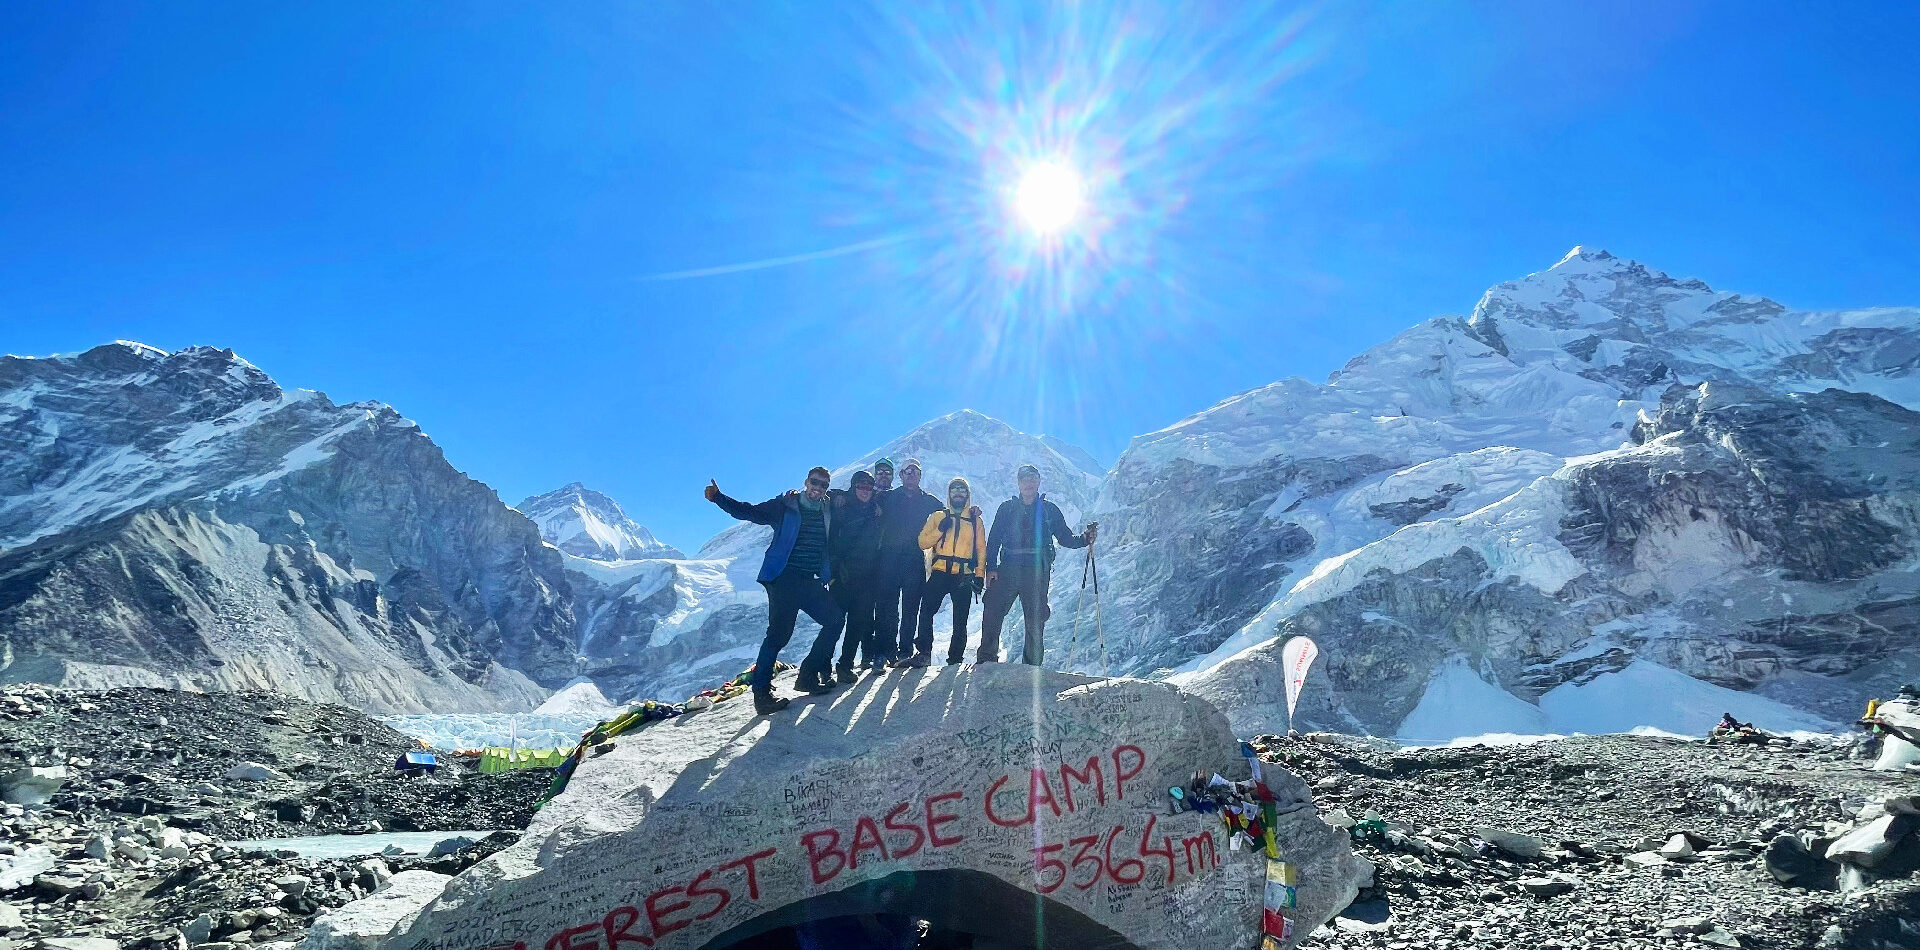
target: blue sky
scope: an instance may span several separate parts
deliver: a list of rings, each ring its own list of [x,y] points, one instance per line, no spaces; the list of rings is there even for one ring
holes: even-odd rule
[[[1920,86],[1912,67],[1920,8],[1908,3],[1552,3],[977,5],[951,9],[821,3],[435,4],[6,4],[0,21],[0,351],[40,355],[115,340],[230,346],[288,385],[390,403],[422,424],[458,467],[496,487],[506,502],[577,479],[606,490],[669,541],[692,549],[725,520],[697,497],[709,476],[745,496],[772,494],[813,464],[845,461],[929,418],[964,406],[1080,443],[1110,463],[1132,435],[1163,427],[1230,394],[1294,374],[1319,379],[1359,351],[1428,316],[1466,312],[1487,286],[1548,266],[1574,244],[1605,247],[1675,274],[1809,308],[1920,303]],[[1063,159],[1086,174],[1088,213],[1075,231],[1043,241],[1015,225],[1005,195],[1022,168],[1041,158]],[[704,276],[670,276],[790,257],[806,260]]]

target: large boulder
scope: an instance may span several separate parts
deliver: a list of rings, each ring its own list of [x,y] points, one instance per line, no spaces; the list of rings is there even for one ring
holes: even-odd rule
[[[441,892],[449,878],[445,875],[425,870],[402,871],[387,879],[369,896],[321,915],[298,946],[302,950],[373,950],[395,927],[404,923]]]
[[[10,804],[23,805],[37,805],[46,803],[56,794],[68,777],[68,771],[65,766],[47,767],[22,767],[11,770],[0,776],[0,799]]]
[[[1252,948],[1260,943],[1269,862],[1255,850],[1231,848],[1218,815],[1173,810],[1169,787],[1186,785],[1198,773],[1243,781],[1250,771],[1223,716],[1204,701],[1161,682],[1088,678],[1009,664],[892,673],[758,719],[745,698],[648,726],[581,764],[567,791],[538,813],[523,840],[452,879],[443,894],[384,944],[387,950],[537,950],[723,948],[790,928],[829,946],[836,927],[897,927],[916,917],[941,930],[974,935],[977,945],[1097,948]],[[1347,904],[1372,868],[1351,853],[1346,834],[1321,821],[1304,782],[1276,766],[1267,766],[1264,779],[1279,801],[1278,840],[1296,887],[1275,890],[1293,924],[1289,948]]]

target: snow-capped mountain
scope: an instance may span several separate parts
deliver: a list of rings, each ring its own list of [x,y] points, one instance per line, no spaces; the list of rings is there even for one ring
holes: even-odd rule
[[[138,343],[117,343],[54,359],[0,357],[0,678],[84,685],[139,683],[215,688],[270,688],[379,711],[530,708],[574,675],[570,610],[560,553],[542,544],[535,526],[500,503],[490,489],[456,471],[416,425],[381,403],[334,404],[319,392],[287,391],[231,351],[198,346],[170,354]]]
[[[1433,318],[1358,356],[1323,383],[1283,379],[1134,440],[1109,471],[1080,449],[964,410],[935,420],[836,469],[837,486],[881,456],[922,459],[928,492],[963,474],[986,510],[1014,492],[1013,470],[1031,461],[1072,525],[1101,520],[1102,634],[1112,672],[1171,677],[1215,700],[1244,731],[1285,726],[1278,652],[1286,636],[1311,633],[1323,646],[1298,723],[1425,740],[1486,731],[1533,732],[1691,722],[1710,705],[1791,728],[1851,719],[1862,697],[1920,677],[1911,646],[1920,621],[1920,309],[1799,312],[1578,247],[1552,268],[1488,290],[1469,315]],[[0,678],[277,688],[383,711],[529,709],[554,688],[675,699],[747,667],[767,621],[755,576],[769,530],[736,524],[681,558],[601,495],[574,484],[507,509],[488,488],[459,474],[415,425],[377,402],[337,406],[318,393],[286,391],[230,351],[196,348],[173,354],[126,342],[54,359],[0,359]],[[1072,557],[1055,574],[1049,656],[1063,661],[1075,610],[1091,618]],[[730,493],[757,500],[790,486],[726,483]]]
[[[920,459],[925,469],[922,488],[944,498],[945,486],[955,476],[968,478],[975,502],[985,510],[1018,493],[1014,475],[1022,464],[1034,464],[1041,473],[1041,491],[1062,508],[1070,523],[1078,523],[1078,515],[1089,505],[1097,493],[1103,471],[1083,466],[1094,461],[1085,450],[1048,436],[1030,436],[1001,421],[972,410],[960,410],[928,422],[835,471],[835,485],[845,484],[855,470],[868,469],[880,458],[890,458],[899,466],[911,457]]]
[[[554,491],[528,498],[514,507],[537,525],[544,540],[568,554],[604,561],[637,560],[651,558],[680,558],[685,556],[675,548],[657,540],[648,529],[630,519],[618,504],[606,495],[574,482]]]
[[[1905,572],[1917,552],[1902,481],[1914,461],[1900,452],[1920,390],[1920,310],[1806,313],[1671,277],[1600,251],[1577,249],[1551,269],[1489,290],[1469,317],[1432,319],[1359,356],[1321,385],[1293,378],[1236,397],[1129,445],[1093,510],[1102,523],[1109,643],[1135,673],[1169,672],[1220,701],[1245,729],[1283,726],[1276,652],[1284,636],[1311,631],[1327,655],[1316,707],[1302,707],[1303,722],[1391,735],[1455,658],[1523,705],[1643,657],[1715,684],[1755,690],[1837,718],[1874,676],[1895,676],[1908,661],[1886,653],[1876,624],[1911,636],[1916,607]],[[1877,478],[1831,471],[1826,442],[1843,434],[1890,468]],[[1840,567],[1807,572],[1814,545],[1880,539]],[[1817,512],[1829,531],[1754,531]],[[1055,613],[1075,595],[1056,577]],[[1727,398],[1765,411],[1723,412]],[[1833,629],[1853,630],[1843,651]],[[1859,515],[1843,525],[1832,507]],[[1790,601],[1805,611],[1780,620]]]
[[[766,596],[755,580],[771,529],[742,523],[719,532],[692,558],[609,564],[568,556],[568,576],[575,591],[579,651],[590,660],[593,679],[614,698],[646,696],[674,697],[733,676],[752,663],[766,624]],[[925,468],[922,489],[944,498],[946,483],[955,476],[968,477],[976,502],[991,516],[994,504],[1015,494],[1015,470],[1029,462],[1041,470],[1042,488],[1075,526],[1096,495],[1100,475],[1081,468],[1070,456],[1092,457],[1068,444],[1044,441],[978,412],[964,410],[935,419],[835,470],[835,486],[847,486],[853,473],[886,456],[902,466],[908,458],[919,458]],[[756,501],[790,486],[768,486],[752,491],[733,485],[722,486]],[[943,639],[948,628],[944,614],[935,631]],[[795,642],[810,643],[812,634],[804,629]]]

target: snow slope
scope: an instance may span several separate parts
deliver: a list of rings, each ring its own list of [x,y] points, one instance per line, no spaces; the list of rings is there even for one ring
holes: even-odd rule
[[[1647,661],[1636,660],[1616,671],[1603,673],[1587,681],[1563,683],[1531,704],[1474,673],[1463,656],[1448,661],[1428,684],[1417,705],[1400,725],[1394,738],[1410,744],[1443,743],[1465,737],[1594,734],[1654,730],[1684,736],[1704,736],[1725,712],[1771,731],[1840,731],[1840,724],[1753,693],[1727,689]]]

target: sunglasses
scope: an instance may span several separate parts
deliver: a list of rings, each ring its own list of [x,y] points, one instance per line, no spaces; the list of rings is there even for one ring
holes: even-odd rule
[[[808,478],[805,483],[807,487],[825,489],[829,487],[830,481]]]

